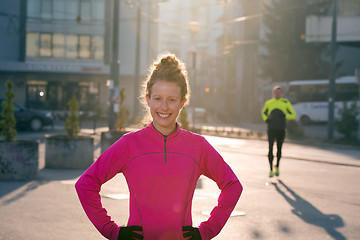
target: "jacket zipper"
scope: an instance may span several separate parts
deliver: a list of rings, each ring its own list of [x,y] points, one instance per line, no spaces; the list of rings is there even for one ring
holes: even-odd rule
[[[165,164],[167,161],[167,150],[166,146],[167,138],[169,136],[164,136],[164,154]]]

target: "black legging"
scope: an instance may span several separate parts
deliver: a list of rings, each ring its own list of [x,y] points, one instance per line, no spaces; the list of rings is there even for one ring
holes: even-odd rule
[[[268,132],[268,141],[269,145],[268,158],[270,166],[270,170],[273,170],[273,159],[274,157],[273,152],[273,148],[274,142],[276,139],[277,147],[277,161],[276,166],[279,167],[281,155],[282,145],[284,141],[285,135],[285,130],[274,130],[268,129],[267,134]]]

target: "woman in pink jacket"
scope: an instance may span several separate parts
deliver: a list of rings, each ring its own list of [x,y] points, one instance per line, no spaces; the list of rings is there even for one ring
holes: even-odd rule
[[[152,123],[143,129],[138,131],[126,134],[104,152],[93,165],[89,167],[79,179],[75,186],[81,203],[89,219],[103,236],[109,239],[134,239],[157,240],[210,239],[216,236],[224,226],[236,204],[242,192],[242,186],[234,173],[215,149],[201,136],[180,128],[176,121],[180,111],[188,99],[189,91],[187,76],[183,63],[172,54],[167,54],[160,57],[155,63],[146,80],[146,101],[152,117]],[[101,185],[119,173],[124,174],[127,182],[130,194],[129,217],[127,226],[119,226],[107,215],[107,211],[102,207],[100,193]],[[197,227],[192,227],[191,205],[197,181],[202,174],[216,182],[221,192],[218,201],[218,205],[214,207],[208,220],[203,222]]]

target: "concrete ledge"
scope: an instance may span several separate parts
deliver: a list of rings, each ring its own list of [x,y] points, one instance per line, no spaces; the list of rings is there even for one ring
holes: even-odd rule
[[[25,141],[7,142],[0,141],[0,180],[30,180],[35,178],[38,172],[39,164],[39,144],[37,141],[33,141],[29,140],[27,141],[23,140]]]
[[[85,136],[80,136],[76,138],[68,138],[67,136],[59,135],[53,136],[46,136],[45,155],[45,168],[70,169],[85,169],[89,167],[94,161],[94,138]]]

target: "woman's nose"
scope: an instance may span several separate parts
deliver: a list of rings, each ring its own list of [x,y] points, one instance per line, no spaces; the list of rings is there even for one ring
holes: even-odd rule
[[[161,101],[161,109],[163,110],[167,110],[168,108],[168,102],[166,100],[162,100],[164,101]]]

